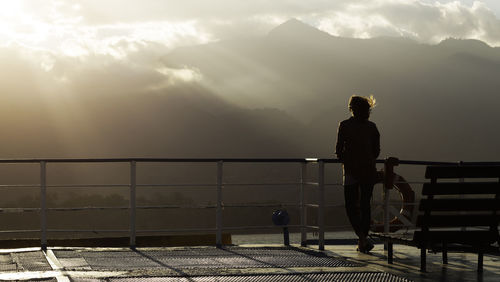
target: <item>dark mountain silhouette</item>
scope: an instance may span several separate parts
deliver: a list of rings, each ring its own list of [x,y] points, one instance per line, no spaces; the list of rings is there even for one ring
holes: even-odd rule
[[[89,94],[78,98],[78,102],[52,113],[34,105],[32,101],[4,104],[0,105],[0,116],[16,125],[6,128],[2,140],[2,156],[7,158],[60,157],[154,157],[185,158],[218,157],[288,157],[293,152],[304,155],[302,135],[305,125],[280,110],[270,108],[264,109],[245,109],[226,102],[201,86],[191,85],[181,85],[169,88],[167,92],[133,94],[120,96],[116,95]],[[85,116],[77,115],[81,108],[86,109]]]
[[[225,41],[199,46],[178,49],[163,58],[165,65],[172,67],[190,67],[198,69],[221,97],[247,108],[279,108],[305,123],[314,132],[308,147],[313,149],[315,155],[324,157],[331,156],[338,121],[348,116],[346,105],[348,97],[355,93],[363,95],[374,94],[379,103],[372,117],[378,124],[382,133],[383,154],[416,159],[499,159],[491,153],[496,151],[500,136],[495,129],[500,120],[496,112],[499,104],[500,74],[500,48],[493,48],[477,40],[448,39],[437,45],[420,44],[409,39],[391,38],[358,39],[334,37],[294,19],[277,27],[264,37],[239,42]]]

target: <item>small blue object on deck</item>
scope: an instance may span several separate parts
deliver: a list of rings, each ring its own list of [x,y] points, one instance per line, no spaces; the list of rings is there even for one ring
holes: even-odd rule
[[[283,226],[284,246],[289,246],[290,244],[288,227],[287,226],[290,220],[289,216],[286,210],[277,210],[273,212],[272,219],[274,224],[279,226]]]

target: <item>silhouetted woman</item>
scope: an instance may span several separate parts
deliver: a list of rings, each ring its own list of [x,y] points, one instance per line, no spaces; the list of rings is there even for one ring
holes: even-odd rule
[[[336,149],[336,154],[343,164],[345,207],[350,222],[355,232],[359,238],[358,245],[358,251],[366,253],[373,249],[373,245],[367,238],[371,219],[370,208],[370,202],[374,185],[377,179],[376,160],[380,152],[380,135],[375,124],[368,120],[370,115],[371,110],[375,105],[375,100],[373,96],[365,97],[353,95],[349,101],[349,109],[353,116],[339,123],[338,134]]]

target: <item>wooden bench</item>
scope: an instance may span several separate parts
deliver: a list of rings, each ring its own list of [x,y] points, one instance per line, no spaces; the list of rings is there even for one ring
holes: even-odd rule
[[[478,253],[478,271],[481,272],[483,267],[483,253],[499,253],[498,246],[494,246],[495,242],[500,243],[500,236],[498,230],[500,215],[500,166],[457,165],[455,166],[430,166],[426,168],[425,177],[431,181],[424,184],[419,207],[419,214],[416,224],[417,229],[411,238],[397,234],[375,233],[371,234],[387,242],[387,257],[388,263],[392,264],[393,258],[393,242],[418,247],[421,251],[421,271],[426,271],[426,251],[442,252],[443,264],[447,264],[447,251],[454,251]]]

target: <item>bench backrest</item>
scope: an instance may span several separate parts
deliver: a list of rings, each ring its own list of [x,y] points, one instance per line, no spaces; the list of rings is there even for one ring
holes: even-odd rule
[[[482,227],[498,234],[498,226],[500,218],[500,166],[489,166],[454,165],[450,166],[427,166],[425,176],[430,182],[423,185],[422,195],[427,197],[421,199],[419,209],[421,212],[417,219],[417,227],[419,227],[425,232],[433,228],[452,228],[475,227]]]

